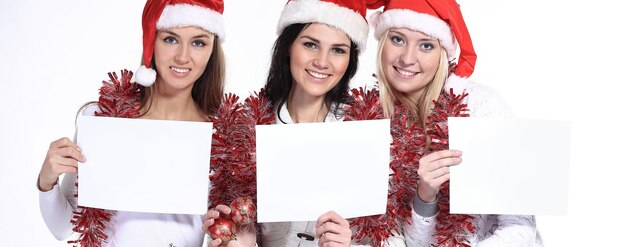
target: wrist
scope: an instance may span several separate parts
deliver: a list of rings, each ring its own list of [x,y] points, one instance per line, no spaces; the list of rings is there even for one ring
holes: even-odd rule
[[[418,185],[417,194],[418,198],[422,201],[426,203],[432,203],[436,201],[437,197],[438,191],[427,191],[425,188],[424,190],[424,186],[419,186],[422,184]]]
[[[52,183],[46,183],[41,179],[41,175],[39,175],[37,181],[37,187],[39,191],[43,192],[47,192],[53,189],[54,187],[58,182],[58,178]]]
[[[434,201],[432,202],[425,202],[417,196],[415,198],[413,201],[413,209],[416,214],[423,217],[432,217],[436,215],[439,211],[439,207],[438,204],[440,196],[437,194]]]

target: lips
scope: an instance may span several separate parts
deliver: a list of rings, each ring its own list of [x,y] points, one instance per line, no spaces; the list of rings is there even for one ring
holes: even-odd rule
[[[415,75],[419,73],[420,72],[414,72],[402,69],[395,66],[393,67],[395,70],[400,76],[407,78],[413,77]]]
[[[330,74],[326,74],[313,71],[305,69],[306,72],[311,76],[317,79],[325,79],[331,76]]]
[[[191,70],[190,68],[185,68],[170,66],[169,68],[173,75],[178,78],[183,78],[187,76]]]
[[[171,70],[177,73],[183,74],[188,72],[192,69],[185,68],[181,68],[170,66],[170,70]]]

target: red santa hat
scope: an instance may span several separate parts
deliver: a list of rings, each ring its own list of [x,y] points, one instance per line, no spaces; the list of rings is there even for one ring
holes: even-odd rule
[[[458,42],[460,52],[455,73],[458,77],[469,77],[473,72],[476,61],[476,56],[469,33],[466,26],[459,6],[455,0],[386,0],[384,11],[375,13],[371,16],[370,21],[375,30],[374,36],[378,39],[390,28],[406,28],[421,32],[427,35],[438,39],[447,52],[449,59],[453,59],[456,54],[456,43]]]
[[[352,41],[358,45],[360,51],[364,50],[367,41],[369,28],[365,17],[367,8],[366,0],[289,0],[282,11],[277,27],[277,34],[281,34],[284,28],[292,24],[301,23],[320,23],[329,25],[338,28],[347,34]]]
[[[135,79],[137,83],[147,87],[153,84],[156,79],[156,71],[152,68],[150,68],[154,50],[155,38],[157,30],[182,27],[194,26],[199,27],[218,36],[223,41],[225,32],[222,14],[224,9],[223,0],[148,0],[144,8],[142,17],[143,39],[143,65],[137,70]]]

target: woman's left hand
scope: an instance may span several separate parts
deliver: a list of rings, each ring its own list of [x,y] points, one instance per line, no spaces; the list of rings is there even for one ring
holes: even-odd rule
[[[318,242],[319,246],[327,247],[344,246],[350,246],[351,243],[352,231],[350,228],[349,222],[339,215],[333,211],[329,211],[318,218],[316,225],[316,235],[319,240]]]

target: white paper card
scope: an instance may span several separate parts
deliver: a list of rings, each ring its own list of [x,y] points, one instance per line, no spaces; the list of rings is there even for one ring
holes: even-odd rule
[[[333,210],[345,218],[373,215],[385,213],[387,200],[390,153],[390,120],[370,120],[368,121],[359,121],[256,126],[257,150],[257,204],[258,222],[302,221],[314,221],[325,212]]]
[[[450,167],[450,213],[475,214],[555,215],[566,215],[568,190],[571,124],[565,121],[506,118],[456,118],[452,117],[448,119],[450,148],[463,151],[462,164]]]
[[[78,205],[113,210],[158,213],[183,214],[204,214],[207,210],[209,183],[209,167],[212,132],[212,123],[200,122],[172,121],[83,116],[78,118],[77,143],[82,149],[87,162],[79,165],[79,190]]]

